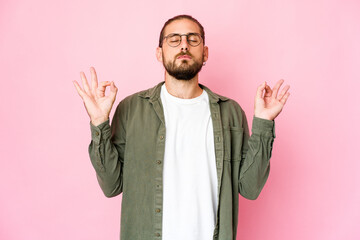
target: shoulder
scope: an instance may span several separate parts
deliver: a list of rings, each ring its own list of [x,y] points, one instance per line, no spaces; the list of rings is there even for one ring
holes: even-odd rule
[[[223,119],[231,119],[235,122],[242,122],[244,118],[246,118],[245,112],[244,111],[238,102],[230,98],[227,99],[229,100],[219,102],[220,107],[221,111],[221,116],[222,114]]]
[[[161,82],[153,87],[143,90],[139,91],[127,96],[121,100],[117,107],[117,109],[121,108],[122,111],[130,110],[131,109],[148,105],[150,102],[158,98],[159,98],[160,94],[161,87],[163,83],[164,82]]]
[[[224,96],[211,91],[207,88],[203,88],[208,92],[210,100],[210,101],[219,105],[221,118],[222,118],[222,122],[225,127],[230,126],[235,127],[239,126],[243,126],[245,120],[246,123],[246,116],[244,111],[240,105],[237,101],[229,97]]]
[[[231,98],[227,98],[229,99],[226,101],[221,101],[220,103],[222,107],[225,107],[230,108],[236,110],[241,110],[242,112],[242,108],[239,103],[235,100]]]
[[[242,112],[244,112],[243,111],[239,103],[235,100],[229,97],[222,95],[219,94],[210,90],[210,89],[203,85],[201,85],[206,91],[208,94],[211,103],[212,102],[217,102],[222,110],[224,109],[233,111]]]
[[[210,102],[215,102],[219,103],[221,107],[237,109],[238,110],[242,110],[239,104],[235,100],[230,98],[223,95],[217,94],[219,93],[214,92],[204,85],[200,84],[200,87],[204,89],[208,94]]]
[[[123,99],[122,102],[126,102],[141,101],[141,99],[156,99],[160,97],[161,86],[165,83],[163,82],[161,82],[159,83],[153,87],[140,91],[139,91],[128,96]]]

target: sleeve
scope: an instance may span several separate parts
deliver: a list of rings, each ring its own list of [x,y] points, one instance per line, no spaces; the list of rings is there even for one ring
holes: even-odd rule
[[[123,182],[122,173],[124,158],[124,153],[126,140],[125,123],[125,110],[122,109],[122,103],[120,103],[117,108],[114,115],[111,126],[109,124],[109,120],[95,127],[90,121],[91,135],[91,141],[88,149],[91,162],[96,172],[98,182],[103,192],[106,197],[113,197],[119,195],[122,191],[122,186]]]
[[[253,117],[252,130],[252,135],[249,137],[249,130],[245,114],[243,111],[243,120],[244,136],[241,154],[241,162],[239,178],[239,193],[244,197],[251,200],[256,200],[268,179],[270,168],[270,161],[275,135],[275,125],[274,121]]]

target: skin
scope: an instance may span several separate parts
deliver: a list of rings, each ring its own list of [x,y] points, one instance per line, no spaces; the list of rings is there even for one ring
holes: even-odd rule
[[[185,36],[182,36],[181,44],[177,47],[170,47],[164,40],[162,48],[157,47],[156,52],[156,56],[158,61],[163,63],[165,61],[174,61],[178,67],[183,61],[187,61],[191,65],[194,61],[198,61],[202,62],[202,57],[204,57],[204,62],[206,62],[208,58],[208,47],[204,46],[203,42],[199,45],[195,47],[190,46],[187,42]],[[190,80],[178,80],[171,76],[165,70],[165,85],[169,93],[174,96],[180,98],[188,99],[197,97],[201,94],[203,90],[199,87],[198,82],[198,74]],[[186,34],[190,32],[200,33],[200,29],[196,23],[187,19],[181,19],[183,20],[178,20],[171,23],[166,27],[164,33],[164,37],[171,33]],[[190,59],[176,59],[176,56],[182,52],[186,52],[187,51],[192,55]]]
[[[89,86],[86,77],[83,71],[80,74],[84,88],[83,90],[77,81],[73,81],[78,93],[82,99],[84,103],[87,112],[90,118],[93,125],[97,126],[109,119],[109,115],[114,102],[116,98],[116,95],[118,90],[113,81],[111,82],[107,81],[98,83],[96,72],[93,66],[90,68],[91,76],[91,87]],[[107,87],[110,87],[110,91],[108,96],[105,96],[105,91]]]
[[[97,75],[94,68],[90,67],[91,79],[91,86],[89,86],[84,72],[79,73],[84,87],[82,89],[77,81],[73,81],[75,88],[83,101],[87,112],[93,125],[97,126],[109,119],[110,112],[115,100],[118,89],[113,82],[106,81],[98,83]],[[270,120],[274,120],[281,112],[290,94],[288,91],[291,86],[287,85],[280,91],[281,85],[285,82],[281,78],[272,89],[265,82],[258,86],[255,97],[254,112],[254,116],[260,118]],[[180,46],[174,48],[169,46],[164,42],[162,48],[156,48],[156,57],[159,62],[175,61],[176,65],[185,64],[191,64],[195,61],[206,62],[208,59],[208,47],[202,43],[194,48],[187,43],[185,35],[182,39]],[[165,85],[169,93],[176,97],[186,99],[194,98],[200,96],[203,90],[198,86],[198,74],[193,78],[189,80],[178,80],[168,74],[165,69]],[[181,19],[173,22],[166,27],[164,36],[173,33],[186,34],[190,32],[201,33],[197,24],[187,19]],[[178,55],[187,50],[190,54],[191,59],[177,59]],[[105,96],[105,91],[107,87],[111,87],[108,96]]]

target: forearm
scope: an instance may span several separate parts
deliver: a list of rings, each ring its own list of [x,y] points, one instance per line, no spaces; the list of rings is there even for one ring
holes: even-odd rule
[[[246,198],[254,200],[258,197],[266,182],[269,175],[270,167],[270,160],[272,151],[273,143],[275,137],[274,130],[274,121],[266,120],[254,117],[252,129],[252,134],[250,138],[245,137],[245,144],[242,156],[242,160],[239,179],[239,191],[242,196]]]
[[[117,195],[122,192],[122,164],[119,156],[119,152],[111,140],[111,131],[109,123],[109,120],[108,120],[95,127],[91,122],[91,132],[92,138],[91,142],[89,146],[89,153],[92,164],[96,172],[98,181],[101,188],[104,193],[107,197],[112,197]]]

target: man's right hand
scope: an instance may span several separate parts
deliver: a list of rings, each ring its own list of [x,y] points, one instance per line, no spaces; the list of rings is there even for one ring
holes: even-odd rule
[[[73,81],[74,85],[76,88],[78,93],[82,99],[84,103],[85,107],[93,125],[97,126],[102,123],[109,119],[110,112],[116,97],[117,91],[118,90],[114,83],[107,81],[98,83],[97,76],[94,68],[92,67],[90,68],[91,76],[91,89],[89,86],[84,72],[80,73],[84,89],[84,91],[80,86],[77,81]],[[107,86],[110,86],[110,92],[108,96],[105,96],[105,91]]]

